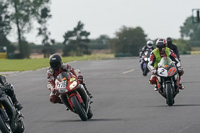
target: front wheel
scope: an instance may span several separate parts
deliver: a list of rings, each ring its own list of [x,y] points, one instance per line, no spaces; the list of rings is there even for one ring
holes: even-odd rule
[[[8,122],[5,122],[1,115],[0,116],[0,129],[2,133],[13,133],[10,126]]]
[[[90,107],[87,114],[88,119],[91,119],[93,115],[93,113]]]
[[[174,103],[173,93],[171,83],[167,83],[166,86],[166,103],[169,105],[167,106],[172,106]]]
[[[76,96],[75,95],[70,98],[74,108],[77,114],[78,114],[82,121],[87,121],[87,118],[88,120],[87,114],[84,108],[83,109],[83,105],[82,107],[79,101],[78,101]]]
[[[24,124],[22,120],[20,120],[19,119],[17,128],[14,133],[23,133],[25,129]]]
[[[149,71],[147,65],[147,63],[144,63],[143,66],[143,76],[147,76],[147,74]]]

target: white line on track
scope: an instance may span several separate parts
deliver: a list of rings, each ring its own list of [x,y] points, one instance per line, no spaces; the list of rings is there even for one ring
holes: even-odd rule
[[[135,70],[136,69],[133,69],[126,71],[121,74],[126,74],[131,72]]]

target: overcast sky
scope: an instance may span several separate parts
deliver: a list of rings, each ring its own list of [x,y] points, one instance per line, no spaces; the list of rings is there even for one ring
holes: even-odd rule
[[[49,22],[49,29],[52,34],[51,37],[53,38],[58,42],[63,42],[63,36],[66,31],[71,30],[77,25],[78,21],[80,21],[85,24],[84,29],[91,33],[90,38],[96,38],[103,34],[107,34],[110,38],[115,36],[115,32],[119,30],[123,26],[131,27],[135,27],[140,26],[151,40],[159,37],[164,38],[169,36],[173,38],[180,38],[180,26],[182,26],[184,22],[187,17],[192,15],[192,9],[196,8],[200,8],[200,0],[52,0],[51,7],[51,11],[52,17]],[[33,31],[26,36],[28,41],[40,43],[40,39],[36,37],[36,30],[37,26],[35,24]],[[12,33],[9,38],[12,40],[16,40],[17,36]]]

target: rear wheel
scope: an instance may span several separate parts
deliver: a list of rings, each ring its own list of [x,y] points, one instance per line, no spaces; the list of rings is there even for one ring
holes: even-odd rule
[[[174,103],[173,93],[171,83],[167,83],[166,86],[166,103],[169,105],[167,106],[172,106]]]
[[[149,71],[146,63],[144,63],[143,68],[144,72],[143,70],[143,76],[147,76],[147,74]]]
[[[144,69],[143,75],[146,76],[147,76],[147,74],[149,71],[147,67]]]
[[[82,105],[81,107],[81,105],[77,99],[77,98],[75,95],[71,97],[71,101],[76,112],[78,114],[82,121],[87,121],[88,118],[85,110],[83,107]]]
[[[0,116],[0,129],[2,133],[13,133],[10,126],[8,122],[5,122],[1,115]]]

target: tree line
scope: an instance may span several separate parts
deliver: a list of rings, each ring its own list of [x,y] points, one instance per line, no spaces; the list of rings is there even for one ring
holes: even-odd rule
[[[16,58],[29,58],[32,47],[39,50],[44,54],[44,57],[49,57],[50,54],[55,53],[57,49],[62,49],[63,56],[81,56],[85,54],[91,54],[91,49],[110,49],[113,53],[117,54],[121,53],[123,54],[127,54],[131,56],[137,56],[140,49],[145,45],[147,40],[149,39],[142,28],[143,27],[129,27],[123,26],[115,33],[115,37],[111,38],[106,35],[101,35],[94,39],[90,39],[90,32],[84,29],[84,25],[80,20],[75,26],[72,30],[68,30],[63,36],[63,42],[56,42],[56,40],[51,37],[51,33],[48,29],[48,22],[52,17],[50,8],[51,0],[0,0],[0,46],[7,46],[7,53],[13,53],[17,49],[19,50],[19,54],[16,54]],[[174,41],[177,45],[180,51],[185,52],[191,49],[191,47],[200,47],[200,23],[192,23],[192,16],[188,17],[180,28],[181,39],[175,39]],[[33,28],[33,23],[34,21],[38,22],[39,26],[37,36],[41,37],[42,39],[41,45],[35,45],[34,43],[30,43],[26,40],[25,35],[30,32]],[[9,41],[8,38],[9,33],[13,31],[14,27],[15,27],[18,38],[18,42],[15,44]]]

